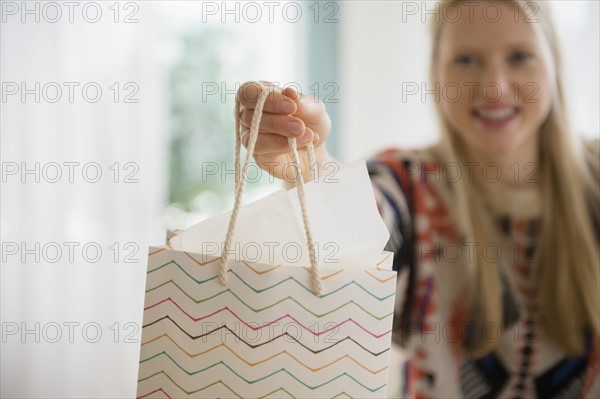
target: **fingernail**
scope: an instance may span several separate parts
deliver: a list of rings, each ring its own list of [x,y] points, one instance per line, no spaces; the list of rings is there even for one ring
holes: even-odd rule
[[[312,141],[313,137],[313,135],[311,131],[307,129],[306,129],[304,134],[299,138],[298,139],[298,143],[301,144],[306,144]]]
[[[292,87],[288,87],[287,89],[287,93],[288,97],[293,98],[291,99],[296,99],[298,98],[298,94],[296,90]]]
[[[302,123],[298,121],[290,121],[288,124],[288,131],[291,133],[299,135],[303,133],[304,131],[304,127]]]

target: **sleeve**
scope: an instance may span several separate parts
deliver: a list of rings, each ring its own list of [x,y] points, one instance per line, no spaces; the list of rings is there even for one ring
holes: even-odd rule
[[[397,288],[393,328],[393,338],[396,343],[404,344],[411,324],[413,303],[415,298],[416,260],[414,248],[415,244],[413,223],[414,205],[413,183],[411,180],[409,172],[412,160],[397,150],[389,150],[379,154],[367,161],[367,166],[379,211],[390,233],[390,238],[385,249],[394,253],[393,269],[398,272]]]

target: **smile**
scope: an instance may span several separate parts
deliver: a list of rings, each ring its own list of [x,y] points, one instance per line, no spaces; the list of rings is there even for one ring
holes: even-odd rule
[[[474,109],[472,112],[473,117],[486,128],[491,129],[501,128],[504,127],[514,120],[519,112],[519,108],[512,106],[508,107],[504,107],[492,109]]]

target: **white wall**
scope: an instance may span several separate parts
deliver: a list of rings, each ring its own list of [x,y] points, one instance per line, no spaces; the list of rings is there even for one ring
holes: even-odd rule
[[[407,23],[402,23],[402,1],[342,1],[340,11],[340,63],[341,131],[345,137],[341,141],[341,158],[348,160],[365,157],[389,145],[420,145],[436,138],[436,125],[429,108],[429,103],[422,104],[416,96],[402,104],[401,91],[403,82],[423,82],[427,80],[429,44],[425,25],[416,18],[407,18]]]

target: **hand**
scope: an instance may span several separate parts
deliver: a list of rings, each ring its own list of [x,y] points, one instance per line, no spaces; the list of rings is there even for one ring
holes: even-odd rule
[[[297,139],[298,149],[304,149],[311,141],[315,147],[315,156],[318,164],[323,165],[329,157],[324,145],[331,129],[331,121],[323,102],[313,97],[304,94],[300,95],[291,87],[282,89],[267,82],[262,82],[270,91],[264,106],[259,128],[259,133],[253,155],[256,162],[261,168],[276,177],[288,181],[294,178],[294,169],[285,166],[293,161],[288,142],[288,138],[292,137]],[[249,137],[249,131],[260,89],[256,83],[249,82],[241,86],[238,92],[238,97],[240,101],[240,114],[242,129],[241,140],[243,145],[247,148]],[[306,151],[299,151],[304,178],[308,177],[308,163]]]

